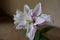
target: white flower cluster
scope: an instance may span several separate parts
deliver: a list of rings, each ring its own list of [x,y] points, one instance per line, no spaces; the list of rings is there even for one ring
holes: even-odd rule
[[[52,21],[50,17],[50,15],[44,14],[42,14],[42,10],[41,3],[38,3],[35,7],[34,9],[30,9],[28,5],[24,5],[24,13],[20,11],[17,9],[16,14],[15,16],[14,14],[14,24],[16,24],[16,29],[26,29],[27,30],[26,35],[30,40],[34,40],[33,39],[35,35],[35,33],[37,29],[36,25],[39,25],[44,23],[49,24],[47,23],[52,23]]]

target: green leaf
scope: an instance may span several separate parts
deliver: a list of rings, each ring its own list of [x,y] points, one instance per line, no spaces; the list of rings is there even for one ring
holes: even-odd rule
[[[24,31],[23,35],[27,36],[25,35],[27,31],[27,30],[24,30]]]
[[[48,38],[43,35],[54,27],[50,26],[48,26],[42,29],[43,30],[38,30],[36,31],[35,36],[33,40],[50,40]]]
[[[43,34],[47,32],[53,28],[52,26],[48,26],[46,27],[41,30],[40,29],[40,34]]]
[[[38,29],[35,34],[35,36],[33,40],[39,40],[40,35],[40,31]]]
[[[48,38],[41,34],[40,33],[39,29],[38,31],[37,29],[35,36],[33,40],[50,40]]]

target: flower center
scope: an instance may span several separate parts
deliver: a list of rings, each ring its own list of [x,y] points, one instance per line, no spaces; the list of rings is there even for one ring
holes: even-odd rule
[[[32,22],[31,20],[27,19],[26,18],[26,22],[29,24],[33,23]]]

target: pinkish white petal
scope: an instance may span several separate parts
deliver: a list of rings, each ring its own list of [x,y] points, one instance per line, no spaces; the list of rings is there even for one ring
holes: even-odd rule
[[[52,23],[52,18],[51,20],[50,15],[44,14],[42,14],[41,17],[44,18],[47,23]]]
[[[42,12],[41,3],[40,3],[36,5],[33,11],[33,16],[39,16],[41,13]]]
[[[25,17],[23,13],[17,10],[16,13],[16,15],[14,15],[14,21],[15,25],[17,23],[21,23],[19,22],[24,21],[24,17]]]
[[[35,22],[34,25],[41,24],[45,22],[45,19],[41,18],[42,17],[37,17]]]
[[[16,29],[22,29],[24,27],[20,26],[17,26]]]
[[[16,29],[22,29],[26,26],[23,24],[18,24],[16,27]]]
[[[30,9],[28,5],[26,3],[24,6],[24,12],[27,13],[28,13]]]
[[[32,23],[29,27],[28,25],[27,31],[28,31],[26,34],[27,37],[31,40],[33,40],[35,35],[35,33],[37,29],[38,28],[33,27]]]
[[[29,16],[32,16],[33,14],[33,9],[30,9],[28,13]]]

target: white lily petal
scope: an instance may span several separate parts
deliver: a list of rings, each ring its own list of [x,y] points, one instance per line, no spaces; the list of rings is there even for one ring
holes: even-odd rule
[[[31,24],[27,24],[25,28],[27,31],[26,33],[30,32],[32,24],[31,26]]]
[[[40,3],[36,5],[33,11],[33,16],[39,16],[41,13],[42,12],[41,3]]]
[[[28,15],[33,16],[33,9],[30,9],[28,13]]]
[[[22,19],[16,19],[14,22],[14,24],[20,24],[18,23],[22,24],[26,24],[26,21]]]
[[[22,29],[24,27],[16,27],[16,29]]]
[[[26,3],[24,6],[24,13],[28,13],[30,9],[28,5]]]
[[[36,19],[36,23],[35,21],[34,25],[41,24],[45,22],[45,19],[41,18],[42,17],[37,17]]]
[[[33,24],[30,25],[30,27],[29,25],[27,29],[28,33],[27,31],[26,35],[30,40],[33,40],[35,35],[35,33],[37,29],[38,28],[33,27]]]
[[[20,12],[17,8],[16,13],[17,14],[18,13],[19,15]]]
[[[17,10],[16,13],[16,15],[14,15],[14,24],[19,23],[20,23],[24,22],[25,16],[23,13]]]
[[[15,15],[14,16],[14,24],[19,23],[20,20],[18,19],[20,18]]]
[[[24,28],[25,25],[18,24],[16,28],[16,29],[20,29]]]
[[[52,23],[52,18],[51,20],[50,15],[45,14],[41,14],[41,17],[45,19],[47,23]]]

